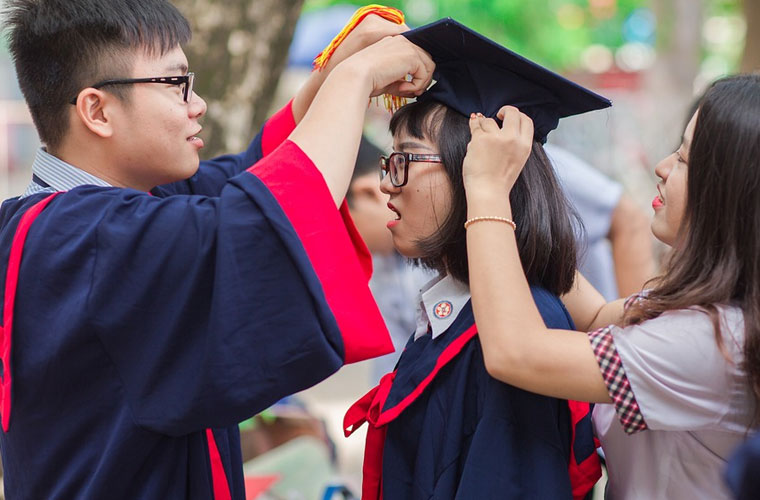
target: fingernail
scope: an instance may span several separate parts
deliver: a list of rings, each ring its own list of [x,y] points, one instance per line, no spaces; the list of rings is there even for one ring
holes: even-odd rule
[[[477,116],[482,118],[483,117],[485,116],[481,113],[479,112],[478,111]]]
[[[476,118],[476,114],[475,113],[471,113],[470,118],[470,119],[474,119]]]

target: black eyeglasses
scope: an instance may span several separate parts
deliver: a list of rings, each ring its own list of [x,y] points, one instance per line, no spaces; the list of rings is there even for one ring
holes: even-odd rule
[[[184,102],[188,102],[193,90],[194,76],[194,72],[190,72],[184,75],[178,76],[154,77],[127,79],[114,79],[101,81],[89,87],[99,89],[106,86],[113,85],[121,85],[141,83],[154,83],[179,86],[182,93]],[[77,98],[76,96],[69,104],[76,104]]]
[[[388,174],[390,174],[390,179],[393,186],[398,187],[402,187],[408,183],[408,166],[410,162],[442,163],[442,159],[440,155],[434,154],[418,154],[399,152],[394,152],[388,156],[380,156],[380,176],[381,180]]]

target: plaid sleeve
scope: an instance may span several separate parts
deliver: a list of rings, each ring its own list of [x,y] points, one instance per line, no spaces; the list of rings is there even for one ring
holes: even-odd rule
[[[635,293],[626,298],[624,302],[624,310],[628,309],[633,305],[639,302],[648,296],[649,291],[648,289],[640,292]]]
[[[615,326],[611,325],[588,333],[591,344],[610,396],[614,403],[618,417],[626,433],[631,434],[647,429],[647,425],[641,412],[617,350],[614,343],[612,332]]]

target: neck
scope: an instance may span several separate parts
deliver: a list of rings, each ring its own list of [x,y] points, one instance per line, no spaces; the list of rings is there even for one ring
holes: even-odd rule
[[[49,153],[77,168],[103,180],[113,186],[130,188],[147,192],[153,187],[130,178],[121,171],[117,162],[119,156],[101,144],[90,141],[83,142],[73,139],[64,142],[59,148],[47,149]]]

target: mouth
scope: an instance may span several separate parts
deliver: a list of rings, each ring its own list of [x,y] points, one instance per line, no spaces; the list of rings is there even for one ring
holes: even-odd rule
[[[197,145],[199,144],[201,148],[203,145],[203,140],[198,136],[203,128],[199,128],[195,133],[186,139],[189,142],[193,143]]]
[[[662,196],[660,185],[658,185],[657,188],[658,192],[658,196],[657,197],[659,200],[661,204],[663,204],[665,203],[663,195]]]
[[[401,215],[399,211],[389,202],[387,205],[387,206],[391,211],[395,213],[396,217],[395,221],[396,220],[401,220]]]

